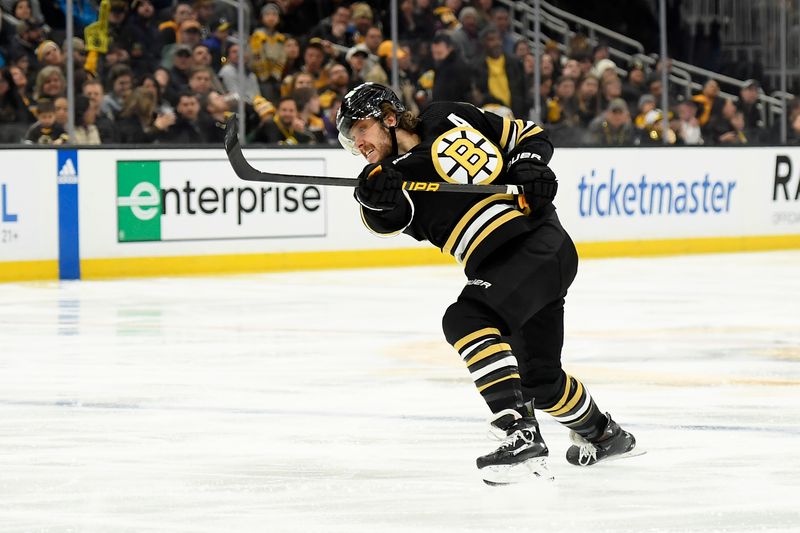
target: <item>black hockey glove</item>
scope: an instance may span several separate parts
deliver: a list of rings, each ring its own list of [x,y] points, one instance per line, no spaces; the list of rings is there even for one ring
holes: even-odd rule
[[[375,211],[388,211],[394,209],[403,197],[402,192],[403,174],[392,168],[384,168],[379,164],[372,164],[364,168],[358,178],[358,185],[355,190],[354,197],[365,208]]]
[[[507,182],[522,185],[525,192],[524,197],[519,197],[520,206],[528,212],[535,212],[552,202],[556,195],[558,187],[557,179],[553,171],[543,162],[538,154],[526,151],[521,151],[512,155],[507,166]]]

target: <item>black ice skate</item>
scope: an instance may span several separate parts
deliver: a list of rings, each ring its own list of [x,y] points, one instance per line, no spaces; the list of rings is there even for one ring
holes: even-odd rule
[[[602,434],[598,437],[589,441],[573,431],[570,435],[573,445],[567,450],[566,458],[569,463],[578,466],[590,466],[598,462],[609,459],[640,455],[645,452],[634,451],[636,444],[634,436],[623,429],[606,413],[608,422]]]
[[[504,432],[505,436],[501,439],[502,443],[494,452],[477,458],[476,463],[483,477],[485,483],[492,485],[499,485],[517,482],[533,478],[541,478],[552,479],[552,475],[548,472],[546,461],[549,451],[540,434],[538,423],[534,417],[523,417],[515,410],[507,409],[497,413],[490,422],[492,426]]]

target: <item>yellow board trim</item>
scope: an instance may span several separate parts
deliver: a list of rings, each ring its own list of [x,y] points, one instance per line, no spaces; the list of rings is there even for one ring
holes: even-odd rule
[[[59,275],[59,265],[57,260],[38,260],[34,261],[22,261],[0,262],[0,282],[24,281],[47,280],[58,279]]]
[[[453,264],[452,256],[441,254],[436,248],[411,248],[404,249],[297,252],[255,254],[97,259],[81,259],[82,279],[104,279],[124,277],[142,277],[176,275],[200,275],[236,273],[383,267]],[[722,237],[577,243],[577,247],[582,258],[661,256],[714,253],[747,252],[800,249],[800,234],[775,236]],[[0,261],[0,282],[58,279],[58,261],[54,260],[36,261]]]
[[[501,336],[499,329],[488,327],[476,331],[467,335],[459,340],[453,345],[456,350],[460,352],[462,348],[476,339],[485,336],[492,335]]]
[[[81,261],[82,279],[104,279],[122,277],[137,277],[242,273],[361,268],[447,264],[453,264],[452,257],[442,255],[436,248],[407,249],[271,253],[257,254],[168,257],[120,258],[108,259],[89,259]]]
[[[506,343],[500,343],[498,344],[492,345],[479,352],[474,356],[467,361],[467,366],[469,367],[478,362],[499,352],[506,351],[511,351],[511,347]]]
[[[479,393],[490,387],[501,382],[506,380],[515,378],[519,379],[520,377],[519,373],[515,373],[508,376],[503,377],[482,386],[477,388]]]
[[[718,253],[767,251],[800,248],[800,235],[781,235],[777,236],[710,237],[706,238],[668,239],[630,241],[584,242],[576,244],[579,254],[583,258],[631,257]]]

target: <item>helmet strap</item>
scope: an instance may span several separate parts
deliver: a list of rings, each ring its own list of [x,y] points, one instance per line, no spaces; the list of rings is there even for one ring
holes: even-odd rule
[[[398,155],[398,144],[396,130],[396,126],[390,126],[388,128],[390,135],[392,143],[392,156]]]
[[[386,117],[382,117],[381,121],[381,125],[388,130],[391,139],[392,145],[392,149],[391,156],[397,156],[398,154],[399,148],[396,131],[397,123],[392,126],[387,125],[386,121]]]

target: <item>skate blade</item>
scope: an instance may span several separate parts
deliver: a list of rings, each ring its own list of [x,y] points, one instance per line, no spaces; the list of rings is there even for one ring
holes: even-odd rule
[[[610,458],[606,461],[612,461],[616,460],[629,458],[643,455],[647,453],[647,451],[638,447],[622,454],[617,455]]]
[[[583,468],[595,466],[599,464],[603,464],[623,459],[640,456],[646,454],[647,451],[637,447],[627,452],[617,455],[612,456],[601,460],[591,465],[574,465]]]
[[[549,481],[554,479],[547,466],[546,461],[547,457],[537,457],[512,465],[497,465],[484,467],[480,470],[484,483],[491,486],[497,486],[537,480],[544,480]]]

